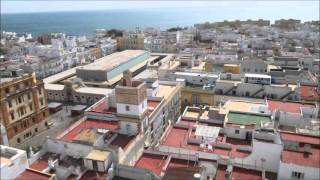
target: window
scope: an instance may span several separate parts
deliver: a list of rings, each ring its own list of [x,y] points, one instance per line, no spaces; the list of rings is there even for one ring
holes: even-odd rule
[[[11,100],[8,100],[9,109],[10,108],[12,107],[12,103]]]
[[[43,98],[41,98],[40,101],[41,106],[43,106]]]
[[[18,98],[18,102],[21,103],[22,101],[20,95]]]
[[[35,132],[38,132],[38,130],[39,129],[35,128]]]
[[[14,120],[15,116],[14,118],[14,112],[12,112],[10,113],[11,119],[12,120]]]
[[[126,105],[126,111],[130,111],[130,106],[128,105]]]
[[[33,109],[33,105],[31,104],[29,104],[29,108],[31,112]]]
[[[293,171],[292,173],[292,177],[299,179],[303,179],[304,177],[304,173],[300,172]]]
[[[20,138],[17,138],[17,142],[20,143],[21,142]]]
[[[235,134],[240,134],[240,132],[237,128],[235,131]]]
[[[32,121],[34,124],[36,121],[36,120],[33,116]]]
[[[42,92],[41,88],[38,89],[38,90],[38,91],[41,96]]]
[[[7,94],[10,92],[8,87],[7,89],[6,87],[5,92]]]
[[[43,112],[43,117],[47,116],[46,115],[46,112]]]
[[[20,113],[22,117],[24,114],[23,108],[18,109],[20,110]]]
[[[28,96],[28,100],[32,99],[31,98],[31,94],[29,93],[26,95]]]
[[[14,127],[14,132],[17,133],[18,131],[18,129],[15,125]]]

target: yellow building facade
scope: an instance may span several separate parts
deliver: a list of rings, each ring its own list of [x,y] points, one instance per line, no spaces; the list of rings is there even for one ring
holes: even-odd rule
[[[48,125],[46,121],[49,113],[47,103],[47,95],[42,81],[37,81],[34,73],[32,74],[26,74],[20,77],[14,78],[2,78],[1,86],[0,90],[1,96],[0,121],[3,126],[7,136],[5,139],[1,138],[1,143],[5,144],[7,143],[11,146],[15,146],[21,143],[25,140],[37,134],[45,129]]]
[[[225,73],[240,74],[240,65],[236,64],[224,64],[223,69]]]
[[[202,88],[184,87],[181,91],[181,102],[182,108],[180,109],[185,109],[186,106],[199,105],[206,105],[213,106],[214,104],[214,91],[212,90],[203,90]]]

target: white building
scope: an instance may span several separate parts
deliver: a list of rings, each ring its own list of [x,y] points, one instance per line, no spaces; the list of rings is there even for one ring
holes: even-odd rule
[[[6,146],[0,145],[1,153],[1,159],[0,163],[1,167],[0,169],[1,173],[1,179],[14,179],[20,175],[25,169],[29,167],[28,158],[27,160],[27,155],[26,151],[10,147]]]
[[[278,179],[320,179],[320,172],[319,153],[320,155],[319,144],[320,139],[319,137],[303,135],[299,134],[283,132],[282,131],[281,136],[284,145],[284,149],[282,153],[281,158],[278,174]]]

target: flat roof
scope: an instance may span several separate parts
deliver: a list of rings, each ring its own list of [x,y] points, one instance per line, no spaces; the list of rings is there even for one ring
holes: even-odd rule
[[[97,131],[93,129],[82,129],[73,139],[73,140],[85,142],[91,143],[93,144],[96,140],[98,138]]]
[[[254,180],[261,180],[262,178],[262,172],[256,170],[243,168],[234,166],[232,171],[232,175],[231,179],[239,179]],[[227,167],[226,165],[218,165],[218,166],[215,178],[218,179],[224,179]],[[277,175],[276,173],[266,172],[265,177],[266,175],[266,179],[272,180],[276,180],[277,179]]]
[[[306,98],[313,98],[315,99],[319,98],[320,92],[319,90],[318,92],[318,87],[314,86],[301,86],[300,89],[300,96]]]
[[[245,77],[251,77],[264,78],[271,78],[271,76],[270,75],[260,74],[251,74],[247,73],[246,72]]]
[[[269,116],[262,116],[251,114],[243,113],[229,112],[227,116],[228,120],[227,122],[229,123],[243,125],[247,125],[254,124],[259,127],[261,126],[261,122],[263,123],[267,122],[271,122],[271,120]]]
[[[101,129],[105,129],[114,130],[118,128],[118,122],[113,121],[99,120],[92,119],[88,119],[79,123],[78,121],[76,122],[66,130],[62,133],[64,135],[62,137],[58,136],[59,138],[57,139],[62,139],[70,142],[76,137],[81,130],[85,129],[96,128]]]
[[[89,87],[81,87],[77,89],[76,88],[76,92],[86,94],[96,94],[103,95],[107,96],[108,95],[112,92],[112,89],[103,88]]]
[[[194,151],[202,151],[209,152],[204,149],[200,149],[200,145],[188,143],[188,139],[196,138],[195,137],[195,135],[193,131],[190,135],[189,132],[190,128],[172,127],[173,126],[169,127],[165,133],[168,134],[162,138],[160,142],[160,145],[168,146],[177,147]],[[217,147],[210,151],[210,153],[214,154],[218,154],[224,156],[240,157],[244,157],[248,156],[251,152],[244,151],[240,151],[238,150],[238,146],[251,146],[251,142],[244,140],[228,138],[225,139],[224,137],[220,136],[219,135],[216,139],[216,143],[227,143],[232,145],[230,149],[219,148]]]
[[[65,86],[60,84],[44,84],[45,89],[48,90],[59,91],[63,90]]]
[[[220,127],[216,127],[203,125],[197,125],[196,128],[195,135],[198,136],[213,138],[217,138],[220,131]]]
[[[85,105],[75,105],[71,107],[71,110],[80,111],[84,110],[87,106]]]
[[[200,77],[207,77],[218,78],[218,75],[209,73],[204,73],[188,72],[176,72],[173,74],[185,76]]]
[[[126,51],[118,52],[114,53],[101,58],[92,63],[81,67],[80,69],[83,70],[101,70],[105,71],[110,70],[126,62],[132,58],[134,58],[143,54],[147,52],[148,51],[140,50],[124,50]]]
[[[48,105],[49,108],[56,108],[63,105],[61,104],[63,103],[53,102],[49,102]]]
[[[159,69],[166,70],[172,70],[177,68],[180,64],[180,62],[178,61],[168,61],[161,66],[160,67]]]
[[[315,108],[315,106],[310,104],[305,104],[293,102],[288,102],[272,100],[267,100],[267,103],[268,107],[271,111],[278,110],[286,112],[297,113],[301,114],[300,113],[301,111],[301,107],[304,107]]]
[[[105,161],[107,158],[108,160],[108,158],[110,154],[111,153],[107,151],[103,151],[94,149],[92,150],[91,150],[89,154],[86,157],[86,159],[94,160],[99,161]]]
[[[161,173],[166,162],[167,156],[162,155],[150,154],[143,153],[135,165],[135,167],[147,169],[151,171],[157,175],[161,175]]]
[[[320,137],[313,136],[300,134],[288,132],[282,132],[280,133],[282,140],[289,141],[297,142],[307,144],[320,145]]]
[[[254,102],[246,101],[242,101],[228,100],[220,110],[222,113],[226,114],[230,111],[234,111],[247,112],[252,112],[252,110],[258,108],[262,106],[267,106],[263,103]]]
[[[282,155],[281,155],[283,163],[296,164],[306,166],[319,168],[320,166],[320,160],[319,162],[320,156],[320,149],[318,148],[312,148],[311,146],[310,152],[307,154],[304,153],[303,150],[297,151],[286,150],[286,149],[282,151]]]
[[[152,69],[147,69],[143,71],[134,77],[134,79],[139,79],[154,78],[158,78],[158,70]]]
[[[224,64],[224,66],[235,67],[240,67],[240,65],[238,64]]]
[[[177,87],[173,85],[169,85],[159,84],[159,89],[156,95],[158,97],[164,97],[164,99],[166,99],[170,97],[176,88]]]
[[[0,157],[1,167],[5,165],[9,166],[9,165],[13,164],[12,163],[11,159],[2,157]]]
[[[52,175],[38,171],[30,169],[27,168],[27,169],[16,178],[16,180],[32,180],[30,179],[37,180],[47,180],[52,177]]]
[[[76,73],[76,69],[80,66],[76,67],[75,67],[64,71],[48,77],[43,79],[43,81],[45,84],[54,83],[62,80],[69,77],[75,75]]]

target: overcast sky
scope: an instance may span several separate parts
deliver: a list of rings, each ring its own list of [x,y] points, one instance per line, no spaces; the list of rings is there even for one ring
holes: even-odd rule
[[[228,0],[223,2],[217,0],[215,1],[82,1],[25,1],[19,1],[1,0],[1,13],[14,13],[37,12],[44,12],[67,11],[97,10],[122,9],[149,8],[156,7],[180,7],[219,6],[259,6],[257,7],[272,6],[283,7],[284,12],[288,6],[293,6],[297,7],[301,6],[301,11],[314,11],[316,17],[319,13],[319,1],[296,1],[298,0],[290,1],[286,0],[280,2],[275,0],[263,1],[256,1],[252,0],[248,1],[232,1]]]

